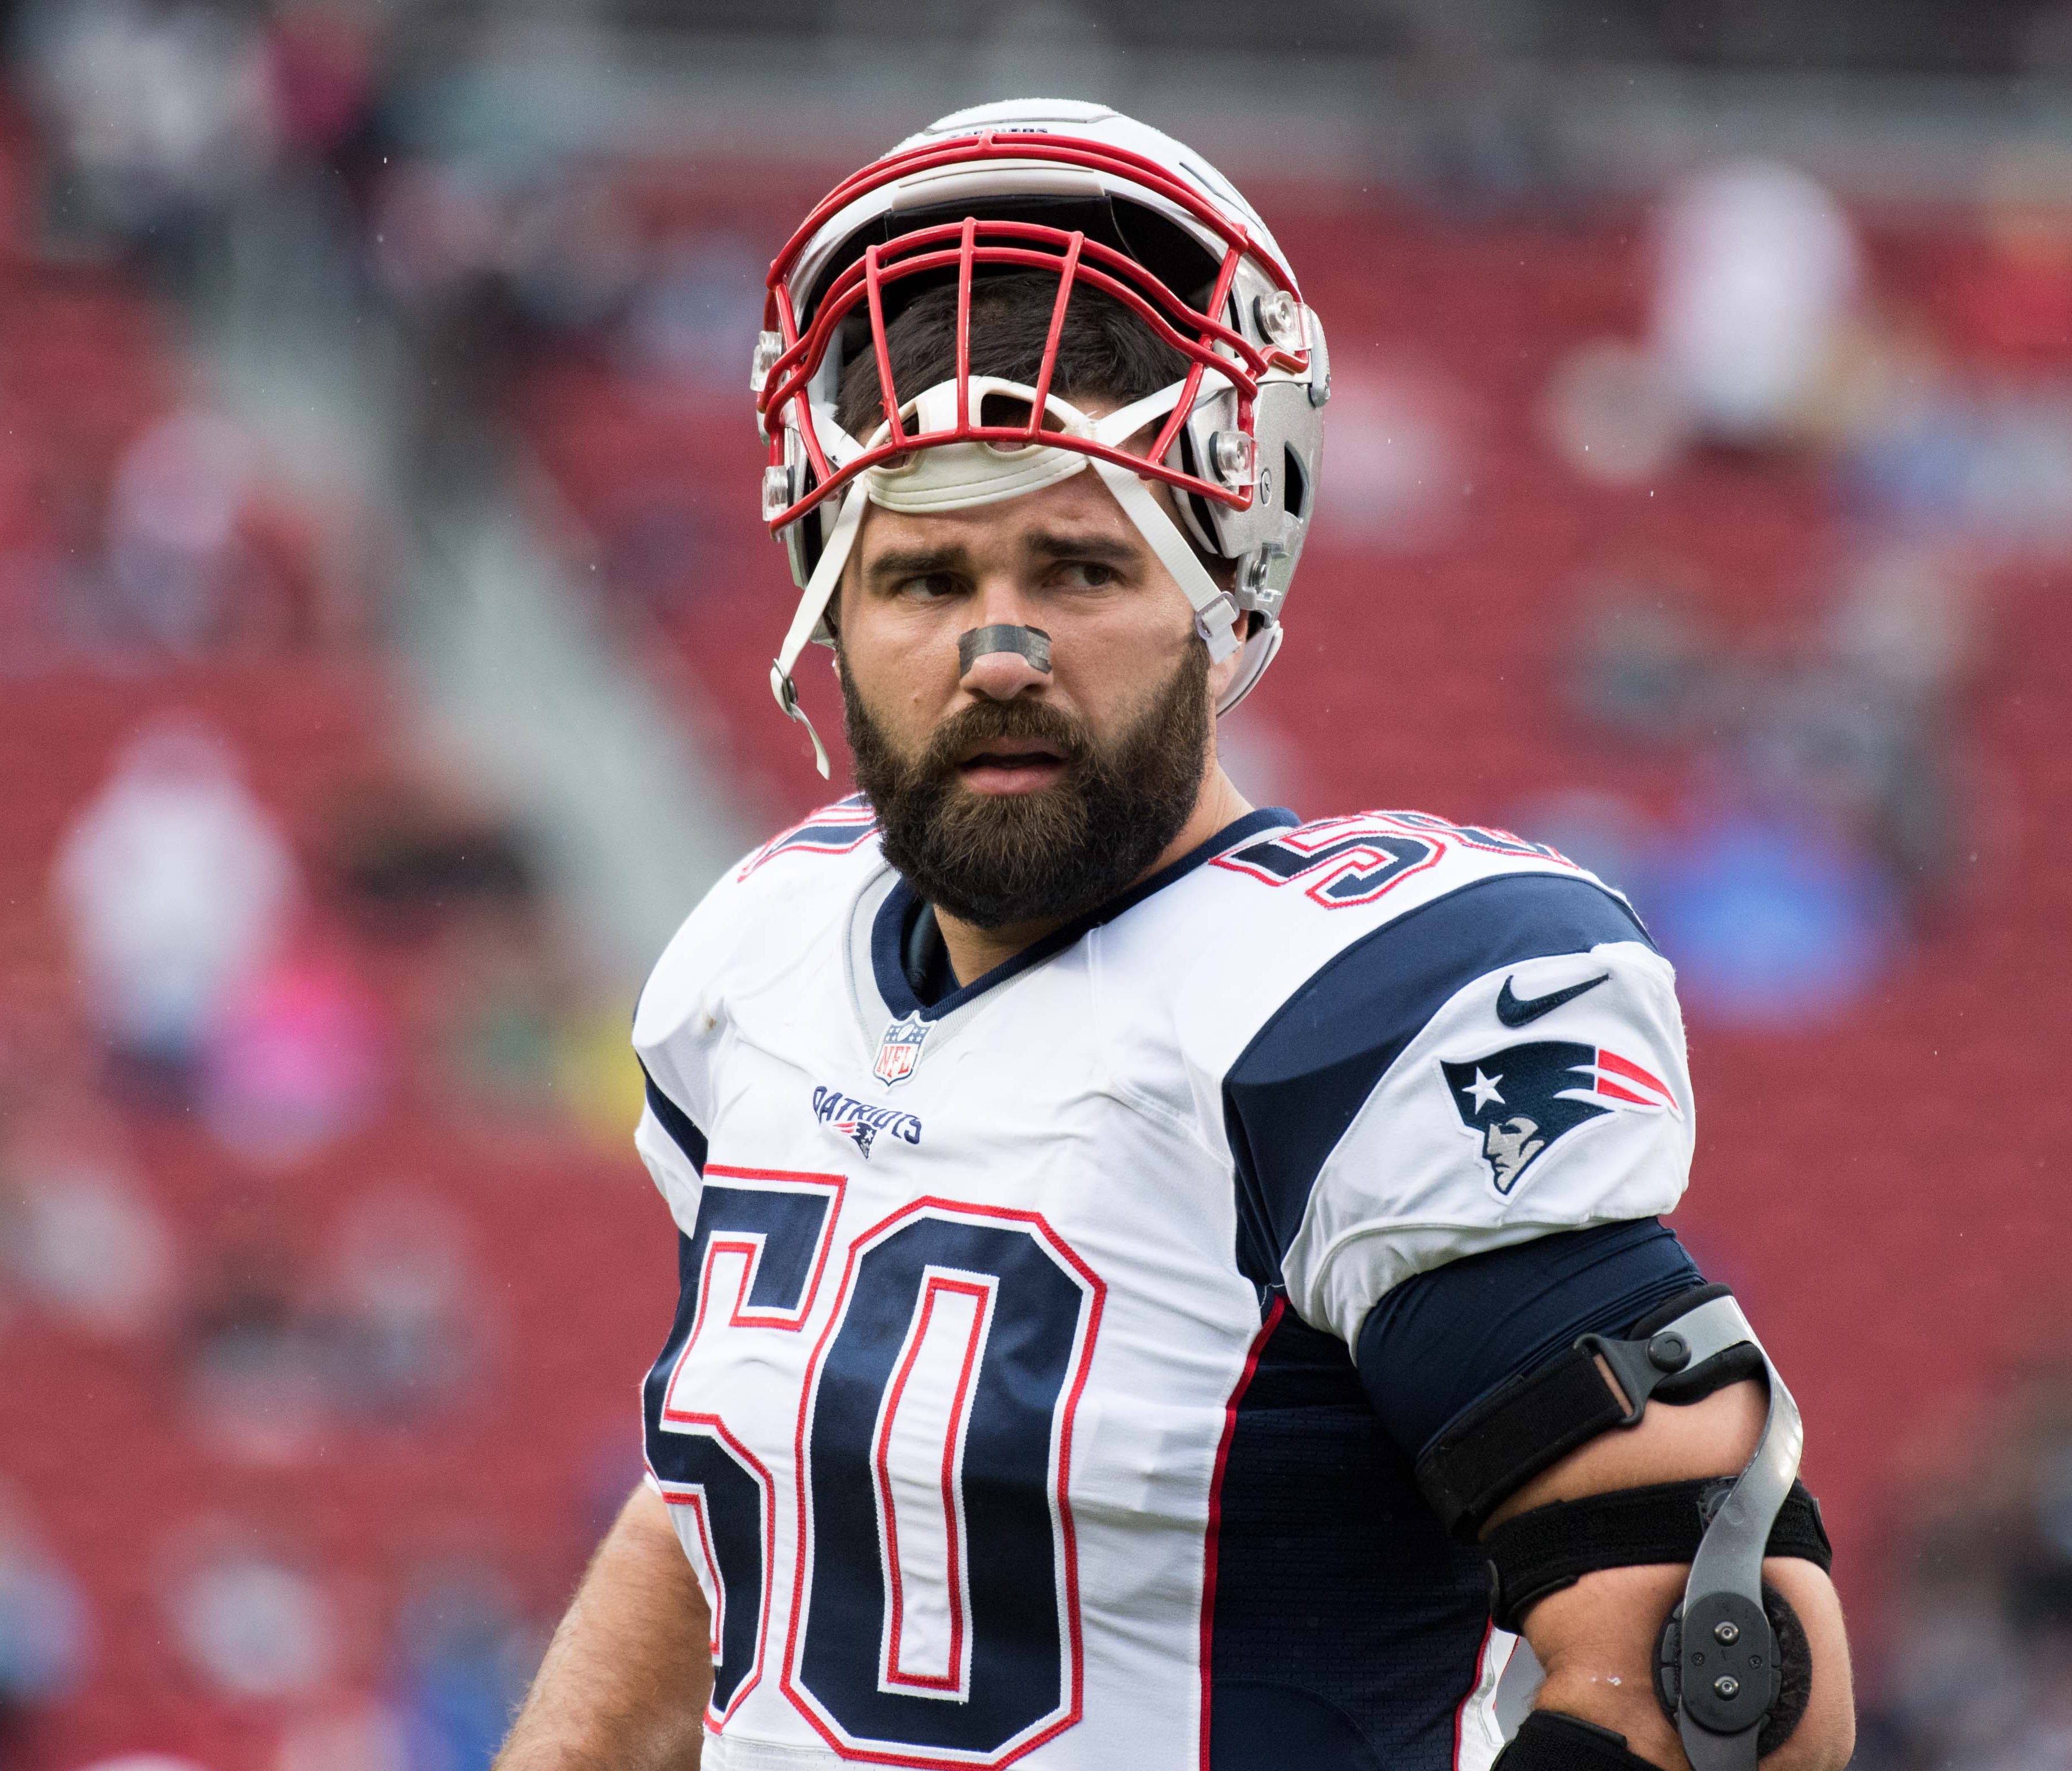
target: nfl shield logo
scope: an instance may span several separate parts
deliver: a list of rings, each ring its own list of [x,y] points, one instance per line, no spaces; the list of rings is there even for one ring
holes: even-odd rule
[[[874,1076],[889,1087],[903,1081],[912,1073],[931,1025],[917,1013],[890,1025],[884,1033],[873,1066]]]

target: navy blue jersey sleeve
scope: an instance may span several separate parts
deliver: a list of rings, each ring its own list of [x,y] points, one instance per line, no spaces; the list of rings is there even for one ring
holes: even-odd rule
[[[1692,1134],[1682,1028],[1671,970],[1623,898],[1584,875],[1523,871],[1478,879],[1412,909],[1354,940],[1296,989],[1228,1068],[1223,1087],[1225,1126],[1237,1174],[1240,1263],[1262,1286],[1282,1287],[1302,1319],[1354,1345],[1367,1313],[1397,1284],[1453,1260],[1562,1231],[1650,1216],[1674,1206],[1687,1177]]]
[[[1395,1443],[1413,1460],[1461,1413],[1511,1378],[1547,1362],[1586,1333],[1618,1333],[1667,1300],[1704,1283],[1703,1276],[1671,1231],[1651,1218],[1546,1235],[1523,1243],[1464,1258],[1411,1279],[1390,1292],[1369,1313],[1359,1337],[1355,1357],[1363,1385]]]

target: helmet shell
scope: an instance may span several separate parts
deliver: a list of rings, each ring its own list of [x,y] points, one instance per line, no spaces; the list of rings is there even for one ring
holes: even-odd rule
[[[1256,680],[1278,643],[1277,623],[1314,505],[1330,368],[1322,324],[1305,302],[1270,229],[1234,184],[1198,153],[1164,133],[1103,105],[1030,97],[974,106],[937,120],[837,187],[808,219],[771,268],[765,334],[758,347],[759,414],[771,449],[764,513],[787,543],[796,578],[804,586],[834,520],[833,482],[863,450],[833,421],[841,376],[911,293],[886,280],[868,324],[852,309],[832,327],[803,378],[770,372],[812,333],[833,291],[854,302],[859,261],[908,236],[966,218],[1075,230],[1137,265],[1202,328],[1196,335],[1230,363],[1258,362],[1243,388],[1222,376],[1207,376],[1149,474],[1173,485],[1183,521],[1198,546],[1235,567],[1234,602],[1257,618],[1229,707]]]

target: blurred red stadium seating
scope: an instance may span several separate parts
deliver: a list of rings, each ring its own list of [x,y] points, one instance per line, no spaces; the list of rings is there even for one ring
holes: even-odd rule
[[[553,1613],[590,1547],[587,1486],[601,1448],[616,1440],[627,1481],[638,1467],[635,1385],[673,1308],[672,1255],[664,1211],[631,1154],[605,1156],[572,1134],[543,1136],[532,1125],[504,1136],[440,1099],[438,1070],[405,1075],[388,1111],[363,1130],[286,1173],[240,1162],[194,1125],[139,1114],[125,1126],[138,1164],[197,1264],[255,1222],[290,1262],[306,1259],[345,1204],[402,1176],[455,1207],[469,1222],[504,1333],[472,1393],[427,1431],[347,1424],[307,1456],[277,1468],[228,1463],[199,1440],[185,1401],[180,1345],[95,1344],[25,1310],[5,1330],[0,1419],[5,1463],[57,1551],[86,1580],[100,1625],[100,1676],[86,1696],[39,1721],[28,1762],[59,1765],[145,1744],[187,1752],[220,1771],[273,1765],[278,1715],[213,1700],[180,1663],[160,1600],[168,1543],[196,1519],[240,1515],[347,1598],[347,1669],[375,1680],[397,1592],[411,1565],[429,1555],[475,1553],[509,1573],[528,1610]],[[378,669],[203,667],[139,684],[75,676],[11,684],[0,697],[0,778],[10,784],[0,841],[0,973],[7,979],[0,1086],[17,1103],[58,1054],[81,1043],[64,947],[45,906],[50,860],[64,824],[103,779],[114,743],[144,711],[172,702],[209,717],[248,758],[252,785],[308,852],[341,785],[382,761],[396,684]],[[385,983],[400,1017],[411,979],[392,959]]]

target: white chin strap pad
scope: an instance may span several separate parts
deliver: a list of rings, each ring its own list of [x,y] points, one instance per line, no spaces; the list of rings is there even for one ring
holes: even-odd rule
[[[1127,468],[1072,450],[1034,443],[1018,446],[968,442],[930,446],[865,470],[845,494],[836,522],[771,668],[772,693],[783,713],[806,726],[823,779],[831,773],[825,749],[799,704],[791,671],[808,641],[832,642],[824,618],[854,543],[867,503],[916,514],[973,507],[1011,499],[1062,482],[1092,466],[1187,597],[1212,661],[1220,661],[1238,648],[1237,610],[1141,479]],[[1063,432],[1116,447],[1175,406],[1186,384],[1176,384],[1095,421],[1055,395],[1046,399],[1046,413]],[[915,435],[955,429],[960,420],[957,384],[951,380],[931,388],[902,410],[902,431]],[[993,392],[1030,405],[1036,397],[1034,388],[996,377],[973,376],[968,384],[974,407]],[[882,425],[864,447],[875,450],[892,438],[890,424]]]

